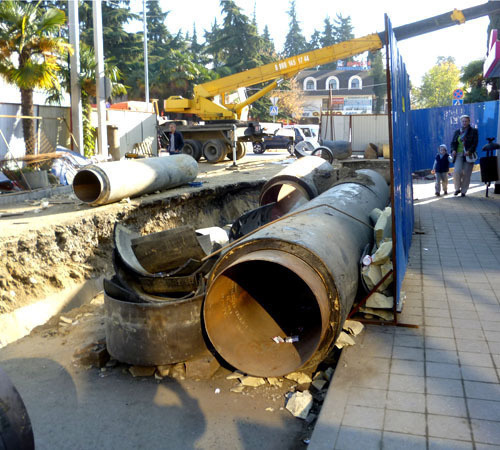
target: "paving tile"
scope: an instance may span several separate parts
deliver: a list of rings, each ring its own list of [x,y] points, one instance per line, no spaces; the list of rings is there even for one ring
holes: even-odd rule
[[[425,316],[425,325],[428,326],[436,326],[441,327],[439,326],[448,327],[452,327],[452,321],[450,318],[442,317],[431,317],[427,316],[426,318]]]
[[[382,431],[378,430],[371,430],[364,428],[358,428],[345,426],[341,426],[334,449],[339,450],[352,450],[353,446],[369,450],[376,450],[380,449],[382,435]]]
[[[472,419],[471,422],[472,429],[475,442],[479,443],[494,444],[498,445],[500,442],[500,423],[491,421]]]
[[[456,343],[458,351],[470,352],[479,353],[490,353],[490,350],[486,341],[484,340],[462,339],[456,339]]]
[[[480,328],[476,327],[475,329],[464,329],[456,330],[457,337],[475,340],[485,340],[485,337],[483,332]]]
[[[427,412],[432,414],[461,417],[467,417],[467,410],[466,406],[465,401],[462,397],[442,396],[438,395],[426,395],[427,403]]]
[[[400,411],[386,410],[384,425],[384,431],[390,431],[420,435],[425,435],[426,431],[426,424],[425,415],[420,413]]]
[[[429,450],[471,450],[474,448],[472,442],[452,440],[448,439],[432,438],[432,436],[429,440]]]
[[[450,313],[447,304],[445,308],[433,308],[425,307],[424,311],[424,315],[427,317],[439,317],[448,318],[450,317]]]
[[[489,349],[492,354],[496,354],[499,355],[500,353],[500,342],[489,341],[488,344]]]
[[[486,444],[476,443],[476,447],[475,445],[476,450],[500,450],[500,445],[494,445]]]
[[[404,411],[410,412],[414,412],[425,413],[426,403],[426,398],[424,394],[405,392],[393,391],[389,391],[387,397],[387,401],[386,406],[388,409]]]
[[[426,375],[432,377],[436,377],[452,379],[461,379],[461,375],[460,368],[457,364],[450,364],[434,362],[426,362]]]
[[[486,340],[490,342],[500,342],[500,331],[495,331],[486,330],[484,333]],[[500,329],[500,327],[497,326],[497,329]]]
[[[412,435],[400,433],[396,433],[388,431],[384,431],[382,438],[382,448],[385,450],[426,450],[426,438],[423,436]],[[355,447],[358,448],[364,448],[362,447]]]
[[[390,358],[392,351],[392,341],[384,344],[380,343],[373,343],[368,345],[364,345],[362,351],[363,354],[372,356],[373,357]]]
[[[477,313],[472,309],[474,308],[468,309],[458,309],[453,307],[453,305],[450,305],[450,314],[452,318],[459,318],[473,320],[477,320],[479,317],[478,313]]]
[[[420,361],[401,360],[397,359],[393,359],[390,370],[391,373],[403,375],[407,375],[424,376],[424,363]]]
[[[362,428],[367,428],[381,430],[384,422],[384,408],[374,408],[361,406],[347,405],[344,414],[342,421],[342,426],[348,426]]]
[[[442,378],[438,378],[426,377],[426,388],[427,394],[434,395],[455,396],[460,397],[464,397],[464,392],[463,388],[462,381],[458,380],[453,380]]]
[[[471,381],[464,381],[465,394],[467,398],[472,398],[488,400],[496,401],[500,401],[500,384],[487,383]]]
[[[395,345],[393,348],[392,358],[395,359],[411,360],[418,361],[424,361],[424,353],[423,349],[419,348],[406,347],[402,347]]]
[[[424,333],[426,337],[437,337],[450,338],[454,338],[454,335],[453,328],[443,327],[439,327],[425,326],[425,328]]]
[[[420,376],[406,375],[391,374],[389,381],[389,390],[406,392],[419,393],[425,393],[425,378]]]
[[[461,366],[462,377],[464,380],[485,382],[490,383],[497,383],[499,382],[497,374],[495,369],[487,367],[469,366]]]
[[[466,319],[452,318],[451,320],[454,328],[458,329],[460,330],[456,330],[457,334],[461,333],[463,329],[464,330],[476,329],[480,327],[480,323],[478,322],[479,321]]]
[[[457,350],[455,339],[435,337],[429,336],[425,338],[425,346],[427,350],[427,348],[439,350]]]
[[[500,402],[486,400],[472,399],[467,399],[468,408],[470,417],[474,419],[480,419],[500,422]],[[498,425],[500,428],[500,423]],[[498,443],[500,446],[500,441]]]
[[[386,403],[387,390],[364,388],[354,386],[350,388],[347,401],[348,404],[358,406],[366,406],[378,408],[384,408]]]
[[[494,322],[486,320],[481,320],[480,323],[483,330],[488,331],[496,331],[500,330],[500,324],[497,323],[499,322]]]
[[[449,439],[465,440],[469,441],[471,438],[469,423],[467,419],[459,417],[451,417],[439,415],[428,414],[427,419],[428,433],[430,437],[435,437]]]
[[[490,354],[480,353],[465,352],[459,351],[458,354],[461,365],[484,367],[494,367]]]
[[[486,312],[480,311],[482,312],[478,312],[478,316],[480,320],[484,320],[496,322],[500,322],[500,313],[494,313]]]
[[[385,373],[375,373],[375,374],[364,372],[360,372],[358,371],[353,375],[354,377],[352,382],[353,386],[376,389],[387,389],[389,378],[389,374]]]
[[[426,349],[425,353],[425,357],[426,361],[445,363],[452,364],[458,364],[458,356],[456,351],[430,349]]]

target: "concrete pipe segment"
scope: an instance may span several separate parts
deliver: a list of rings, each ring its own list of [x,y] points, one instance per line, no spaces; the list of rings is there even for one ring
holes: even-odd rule
[[[293,163],[286,167],[276,175],[266,182],[261,191],[259,202],[261,206],[275,202],[277,203],[274,209],[274,213],[278,218],[292,209],[314,198],[332,186],[336,180],[335,169],[331,164],[321,158],[312,156],[307,156],[297,160]]]
[[[198,172],[198,163],[189,155],[180,154],[166,157],[157,157],[138,160],[127,160],[103,163],[87,166],[79,171],[76,175],[73,182],[73,189],[76,197],[82,201],[91,205],[102,205],[115,202],[128,197],[134,197],[153,192],[183,185],[196,179]]]
[[[205,327],[210,340],[219,354],[230,364],[245,373],[257,376],[280,376],[320,362],[332,348],[355,298],[358,286],[360,257],[365,246],[373,241],[373,231],[368,217],[373,208],[383,209],[388,203],[389,189],[383,177],[372,170],[358,170],[354,178],[341,182],[279,220],[244,239],[231,248],[219,259],[209,276],[207,293],[203,309]]]

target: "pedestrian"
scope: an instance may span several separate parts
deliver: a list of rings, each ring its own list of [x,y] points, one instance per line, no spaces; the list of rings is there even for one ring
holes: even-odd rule
[[[445,196],[447,194],[448,180],[448,176],[450,160],[450,156],[447,152],[447,148],[445,144],[441,144],[438,149],[438,152],[435,158],[432,170],[432,173],[436,175],[435,190],[435,195],[440,197],[441,188],[441,184]]]
[[[167,132],[167,136],[169,140],[168,149],[170,154],[180,154],[184,144],[183,136],[180,132],[176,131],[176,123],[170,123],[169,128],[170,132]]]
[[[478,130],[470,125],[470,117],[467,115],[462,115],[460,119],[462,127],[455,131],[451,144],[452,155],[454,166],[454,171],[453,175],[455,191],[454,196],[460,194],[463,198],[466,194],[470,183],[470,179],[474,164],[477,159],[477,155],[476,150],[478,142]]]

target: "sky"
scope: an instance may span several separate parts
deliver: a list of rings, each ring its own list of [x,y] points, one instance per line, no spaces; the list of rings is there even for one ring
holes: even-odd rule
[[[343,2],[336,0],[296,0],[296,12],[303,33],[308,41],[315,29],[323,30],[325,17],[334,18],[337,13],[351,17],[355,38],[384,30],[384,13],[387,13],[394,27],[417,21],[450,11],[455,8],[462,9],[484,3],[486,0],[422,0],[418,2],[403,0],[348,0]],[[413,85],[418,86],[424,74],[434,65],[439,56],[453,56],[459,68],[473,60],[485,58],[486,52],[488,18],[484,17],[439,31],[402,41],[398,45]],[[191,34],[195,23],[199,42],[203,36],[205,30],[210,30],[215,18],[220,25],[222,20],[219,0],[159,0],[163,11],[170,11],[166,20],[166,26],[172,34],[180,30]],[[260,34],[267,23],[277,51],[281,51],[288,31],[289,18],[288,13],[290,0],[236,0],[236,2],[249,17],[253,17],[254,7]],[[131,5],[133,10],[137,12],[142,11],[142,0],[132,0]]]

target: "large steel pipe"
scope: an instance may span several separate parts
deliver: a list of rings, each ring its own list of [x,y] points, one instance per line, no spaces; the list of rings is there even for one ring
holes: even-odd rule
[[[261,206],[267,204],[277,202],[273,212],[277,218],[285,214],[293,208],[314,198],[332,186],[336,180],[335,169],[330,163],[321,158],[313,156],[307,156],[297,160],[266,182],[261,191],[259,202]]]
[[[388,201],[389,189],[382,176],[372,170],[359,170],[355,178],[335,186],[280,220],[264,228],[233,246],[221,257],[210,274],[203,313],[207,334],[215,348],[226,361],[243,372],[257,376],[279,376],[320,362],[331,349],[353,304],[358,285],[360,256],[366,244],[373,241],[373,232],[369,222],[369,213],[374,208],[384,209]],[[280,342],[280,338],[286,341],[287,336],[292,343]]]
[[[78,172],[73,181],[73,189],[77,198],[86,203],[93,205],[101,205],[115,202],[127,197],[134,197],[153,192],[179,186],[194,180],[198,173],[198,163],[189,155],[180,154],[167,157],[159,157],[136,160],[127,160],[103,163],[87,166]]]

